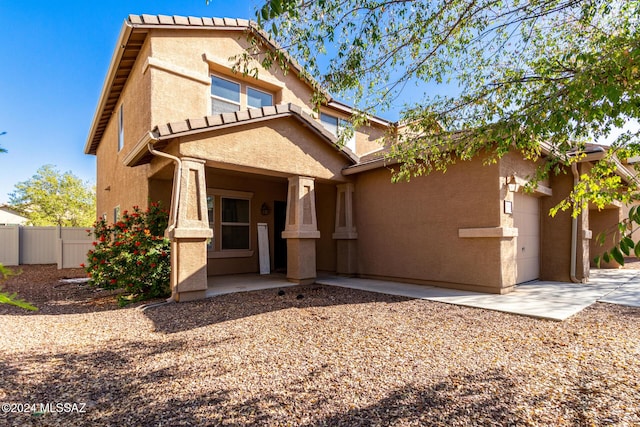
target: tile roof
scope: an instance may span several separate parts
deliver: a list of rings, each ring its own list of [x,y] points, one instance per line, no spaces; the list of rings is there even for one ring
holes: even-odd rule
[[[131,15],[127,18],[132,25],[150,25],[157,26],[161,25],[178,26],[190,26],[213,27],[239,27],[244,29],[253,24],[250,21],[245,19],[208,17],[195,17],[191,16],[187,17],[183,16],[151,15],[148,14],[138,15]]]
[[[341,147],[337,145],[337,138],[298,105],[289,103],[228,113],[217,114],[204,117],[188,119],[156,126],[152,131],[153,136],[158,140],[154,145],[160,149],[167,145],[168,141],[178,137],[228,128],[236,126],[287,117],[291,117],[299,121],[354,164],[358,163],[358,157],[347,147]],[[150,153],[141,152],[132,159],[131,166],[142,164],[149,161],[152,157]]]

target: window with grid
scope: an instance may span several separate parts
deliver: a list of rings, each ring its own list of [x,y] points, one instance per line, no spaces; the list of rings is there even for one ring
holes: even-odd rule
[[[223,197],[221,199],[221,250],[236,249],[250,249],[250,244],[249,238],[250,232],[250,201],[246,199],[242,199]]]

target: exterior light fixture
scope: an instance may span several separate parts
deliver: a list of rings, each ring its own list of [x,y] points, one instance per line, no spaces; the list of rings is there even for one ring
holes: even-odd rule
[[[261,213],[264,217],[265,216],[269,215],[270,211],[270,209],[266,202],[264,202],[261,207]]]
[[[517,188],[517,183],[515,175],[511,175],[511,176],[507,178],[507,186],[509,191],[512,192],[516,192]]]

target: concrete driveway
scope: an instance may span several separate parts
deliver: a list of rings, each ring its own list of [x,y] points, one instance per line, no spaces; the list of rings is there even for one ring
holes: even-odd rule
[[[452,304],[486,309],[560,321],[564,320],[596,302],[602,302],[636,307],[640,307],[640,270],[591,270],[591,280],[586,284],[545,281],[537,281],[517,286],[513,292],[505,295],[488,294],[387,281],[330,276],[318,277],[315,283],[332,286],[337,286]],[[209,277],[209,288],[205,296],[210,297],[230,293],[288,287],[295,287],[295,284],[287,281],[285,276],[277,274],[267,275],[246,274],[242,275],[219,276]]]
[[[319,278],[316,283],[390,294],[446,303],[486,309],[560,321],[564,320],[596,302],[602,302],[640,307],[640,270],[592,270],[589,283],[584,284],[544,281],[537,281],[517,286],[513,292],[505,295],[486,294],[419,285],[364,279],[338,277],[334,276]]]

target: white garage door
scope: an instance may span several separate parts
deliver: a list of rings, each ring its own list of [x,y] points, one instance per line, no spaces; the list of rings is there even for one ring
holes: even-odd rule
[[[540,206],[538,198],[518,192],[514,194],[514,204],[513,211],[514,225],[518,230],[518,235],[516,238],[516,253],[517,276],[516,283],[522,283],[539,278],[540,252]]]

